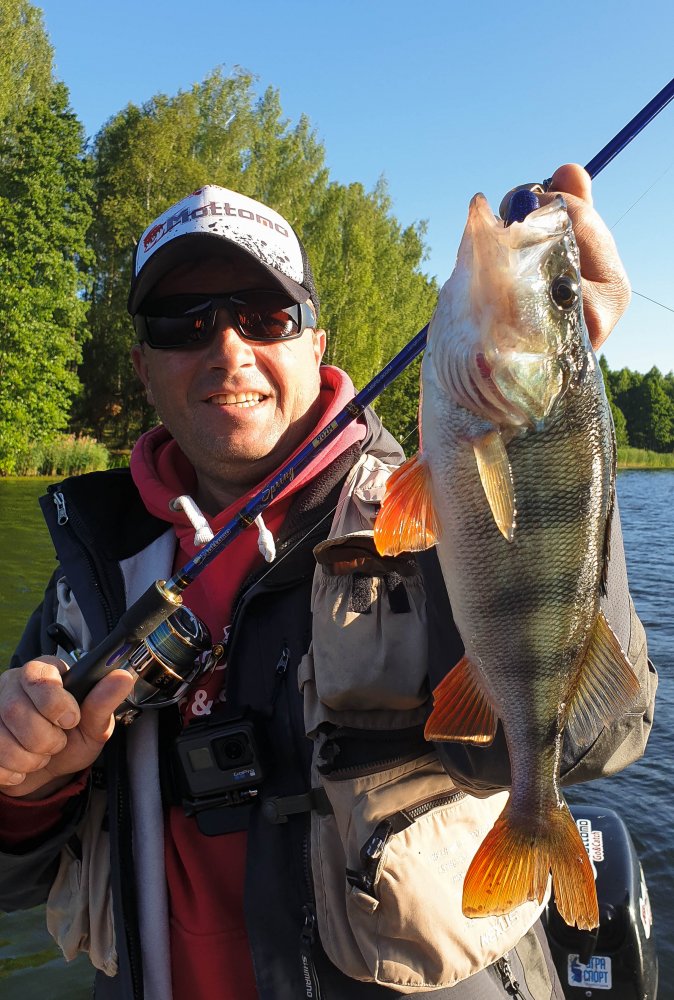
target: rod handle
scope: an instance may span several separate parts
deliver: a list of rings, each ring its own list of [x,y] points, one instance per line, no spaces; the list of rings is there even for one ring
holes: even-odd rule
[[[156,581],[121,617],[113,629],[100,643],[77,660],[65,675],[63,681],[64,687],[81,703],[94,686],[115,668],[122,655],[138,644],[182,605],[182,598],[166,590],[163,581]]]

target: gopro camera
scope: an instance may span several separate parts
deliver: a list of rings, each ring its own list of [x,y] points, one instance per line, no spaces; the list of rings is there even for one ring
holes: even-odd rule
[[[242,717],[224,720],[215,713],[202,722],[192,723],[174,740],[173,770],[179,798],[187,815],[196,815],[201,832],[212,834],[246,828],[248,811],[240,808],[250,806],[257,797],[263,776],[259,745],[252,720]],[[226,813],[242,813],[227,817]]]

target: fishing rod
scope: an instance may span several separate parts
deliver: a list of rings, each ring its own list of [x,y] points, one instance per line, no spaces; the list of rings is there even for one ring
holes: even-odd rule
[[[212,667],[222,652],[222,647],[213,647],[206,626],[182,604],[182,593],[220,552],[246,529],[346,426],[359,417],[370,403],[401,374],[425,348],[428,329],[427,324],[314,438],[281,468],[201,550],[167,581],[157,581],[124,613],[108,636],[91,651],[81,654],[57,625],[54,634],[63,648],[70,652],[73,663],[64,678],[64,686],[81,702],[98,681],[116,668],[132,670],[138,677],[134,691],[139,688],[140,695],[131,696],[117,714],[123,721],[130,721],[142,707],[175,701],[197,674]],[[592,179],[674,98],[673,79],[584,167]],[[516,211],[527,215],[527,206],[513,196],[507,209],[506,225],[514,221]],[[537,187],[544,191],[549,189],[550,180]]]

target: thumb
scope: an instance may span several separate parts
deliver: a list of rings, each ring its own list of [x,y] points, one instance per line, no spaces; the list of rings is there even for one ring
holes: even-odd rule
[[[80,730],[83,736],[96,742],[105,743],[111,735],[115,724],[113,713],[132,691],[136,677],[126,670],[117,669],[113,671],[96,684],[84,700],[81,706]]]

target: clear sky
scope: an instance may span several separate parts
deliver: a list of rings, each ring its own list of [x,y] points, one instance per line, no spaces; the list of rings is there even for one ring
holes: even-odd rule
[[[546,5],[475,0],[420,0],[404,4],[398,0],[194,0],[112,0],[42,0],[45,23],[55,50],[57,75],[69,86],[72,105],[90,136],[128,102],[141,103],[158,92],[173,94],[199,81],[216,66],[240,66],[258,75],[260,91],[271,85],[279,90],[284,112],[293,123],[305,112],[325,146],[331,178],[343,183],[359,181],[370,189],[382,174],[388,182],[395,215],[403,225],[428,219],[429,256],[423,268],[443,282],[451,271],[471,195],[483,190],[496,210],[502,194],[515,184],[547,178],[562,161],[586,162],[674,76],[674,3],[670,0],[588,0],[583,4]],[[674,370],[674,198],[674,101],[595,181],[595,204],[611,226],[636,291],[667,306],[668,310],[637,296],[604,350],[611,368]]]

